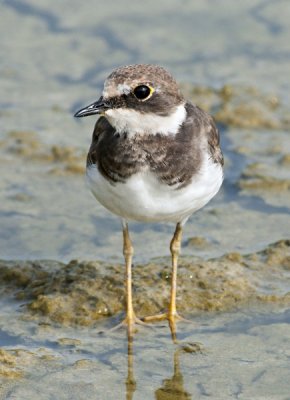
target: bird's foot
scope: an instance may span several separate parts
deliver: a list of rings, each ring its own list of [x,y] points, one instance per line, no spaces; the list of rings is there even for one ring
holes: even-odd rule
[[[192,321],[190,321],[181,316],[176,312],[170,313],[172,312],[168,312],[164,313],[158,314],[151,316],[149,316],[142,318],[142,322],[147,323],[153,322],[157,322],[167,320],[170,322],[175,322],[175,323],[179,321],[190,322]]]
[[[121,328],[127,328],[128,336],[132,336],[133,334],[137,332],[136,324],[137,325],[147,326],[149,325],[142,320],[135,316],[137,315],[133,314],[131,315],[126,315],[126,317],[118,324],[109,330],[111,332],[113,332]]]
[[[162,321],[167,320],[171,331],[171,335],[174,342],[177,343],[176,334],[176,323],[181,321],[184,322],[191,322],[190,320],[186,319],[178,314],[177,312],[168,312],[160,314],[159,314],[142,318],[142,321],[144,321],[144,323],[149,323]]]

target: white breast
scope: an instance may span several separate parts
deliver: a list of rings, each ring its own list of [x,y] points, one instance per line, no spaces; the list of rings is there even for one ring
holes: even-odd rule
[[[112,184],[101,175],[96,166],[90,166],[87,170],[87,174],[88,182],[92,192],[98,201],[105,207],[113,213],[127,220],[146,221],[168,221],[177,223],[186,219],[193,213],[207,204],[210,200],[218,191],[222,183],[223,178],[223,174],[221,166],[212,162],[210,158],[206,157],[199,173],[194,177],[189,185],[180,189],[175,188],[159,182],[153,174],[149,171],[138,173],[131,177],[124,183]]]

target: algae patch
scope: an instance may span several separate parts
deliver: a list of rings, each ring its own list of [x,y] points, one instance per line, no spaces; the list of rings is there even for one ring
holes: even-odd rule
[[[114,265],[97,262],[83,262],[74,260],[67,264],[44,260],[31,262],[27,261],[1,261],[0,266],[1,290],[2,295],[12,292],[16,298],[26,303],[25,318],[38,318],[47,323],[54,322],[59,324],[89,326],[94,325],[99,319],[117,314],[123,311],[125,302],[123,282],[124,278],[124,265]],[[181,312],[186,313],[205,311],[225,311],[245,306],[251,303],[260,303],[271,302],[285,304],[290,303],[290,240],[284,240],[271,245],[262,251],[248,255],[237,253],[230,253],[222,257],[206,261],[201,259],[181,258],[178,277],[178,307]],[[169,295],[171,269],[169,259],[162,259],[159,264],[152,262],[146,265],[138,265],[134,267],[134,298],[136,313],[142,317],[164,310],[167,306]]]
[[[0,379],[19,379],[24,377],[29,367],[30,368],[36,368],[39,364],[48,363],[48,365],[51,361],[55,361],[57,358],[44,349],[39,349],[35,352],[30,351],[23,349],[8,349],[8,350],[0,348]]]
[[[6,137],[2,141],[0,145],[6,153],[14,157],[20,157],[26,161],[35,162],[46,163],[50,165],[48,172],[52,174],[60,175],[64,175],[69,173],[74,174],[84,174],[85,166],[86,153],[78,149],[73,146],[55,145],[50,146],[41,142],[36,132],[28,131],[15,130],[7,133]]]
[[[277,94],[266,94],[254,87],[227,84],[219,89],[207,87],[194,87],[183,84],[182,89],[186,96],[199,106],[212,114],[217,122],[221,123],[227,126],[242,128],[259,129],[263,128],[271,130],[276,129],[282,130],[290,128],[290,114],[288,109],[279,98]]]
[[[17,366],[17,357],[14,353],[16,352],[14,351],[7,351],[3,349],[0,348],[0,378],[5,378],[16,379],[22,377],[22,373]]]
[[[286,177],[287,175],[285,172],[285,178],[283,178],[283,167],[288,166],[284,160],[288,159],[283,156],[281,165],[277,164],[277,165],[270,164],[256,163],[249,164],[247,168],[243,172],[239,181],[240,188],[253,190],[258,189],[270,191],[290,191],[290,179]],[[274,171],[276,173],[274,176]]]

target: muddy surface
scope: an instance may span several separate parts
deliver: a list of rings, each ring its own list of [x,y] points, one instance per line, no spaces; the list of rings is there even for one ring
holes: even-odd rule
[[[24,314],[27,318],[33,318],[46,323],[54,322],[68,326],[96,326],[97,320],[116,315],[124,311],[125,305],[124,280],[124,266],[93,262],[82,262],[74,260],[67,264],[51,261],[20,261],[0,262],[0,276],[2,296],[13,294],[15,299],[22,302]],[[189,257],[181,260],[179,265],[178,292],[178,307],[184,314],[205,311],[229,311],[250,305],[269,303],[290,304],[290,240],[275,243],[262,251],[243,256],[239,253],[231,253],[219,258],[206,261],[199,258],[193,260]],[[158,263],[152,262],[146,265],[134,265],[134,301],[136,313],[142,317],[166,310],[169,295],[171,272],[170,261],[160,259]]]
[[[45,391],[44,398],[79,399],[86,393],[87,398],[114,398],[115,391],[121,388],[129,399],[139,392],[146,396],[159,399],[200,397],[227,398],[235,397],[240,391],[250,397],[258,394],[275,396],[276,391],[272,385],[280,384],[279,392],[282,397],[288,394],[287,384],[282,384],[285,380],[289,356],[290,252],[290,240],[282,240],[258,252],[245,255],[236,252],[206,261],[200,258],[182,257],[180,261],[178,283],[178,310],[189,318],[186,323],[180,323],[178,327],[178,342],[171,345],[169,329],[164,323],[138,328],[134,341],[126,344],[126,337],[123,329],[114,332],[110,330],[122,317],[124,307],[123,266],[101,262],[83,262],[74,260],[67,264],[46,260],[24,261],[0,261],[0,299],[2,306],[2,318],[0,326],[0,337],[6,346],[0,349],[0,394],[5,398],[35,398],[40,389]],[[168,259],[160,259],[145,265],[134,265],[134,304],[137,315],[143,316],[161,311],[168,305],[170,271]],[[163,376],[169,363],[172,374],[160,381],[159,376]],[[194,244],[206,244],[195,238]],[[228,368],[233,369],[229,375]]]

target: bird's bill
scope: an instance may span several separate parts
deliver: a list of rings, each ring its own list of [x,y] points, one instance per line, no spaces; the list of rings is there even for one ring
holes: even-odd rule
[[[102,97],[100,99],[93,103],[81,109],[74,114],[74,117],[83,117],[92,115],[97,114],[101,114],[109,108],[109,107],[104,101]]]

